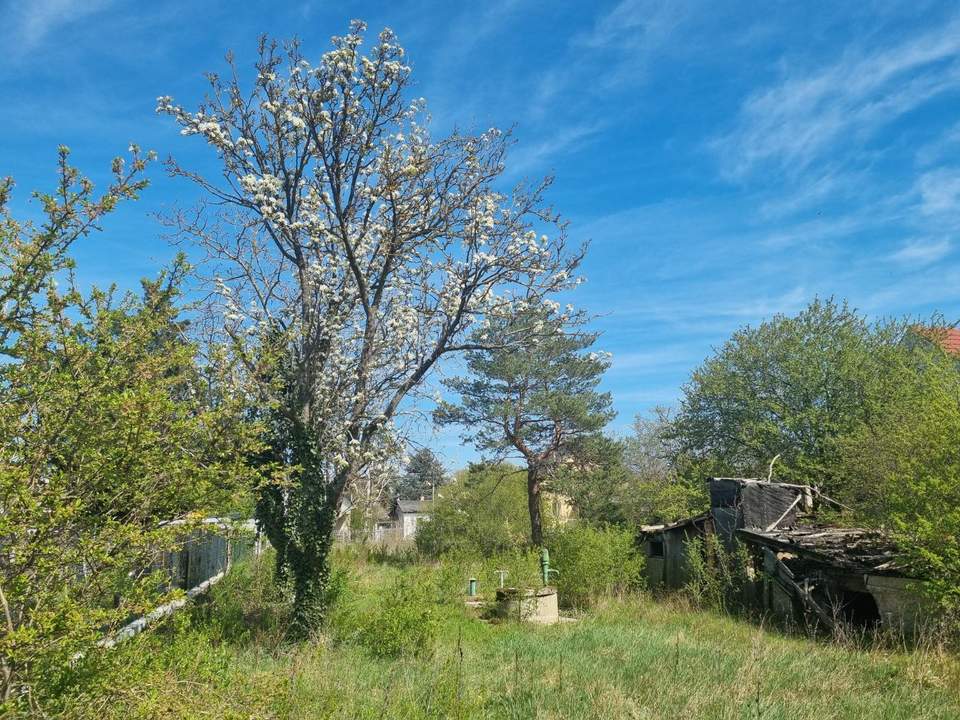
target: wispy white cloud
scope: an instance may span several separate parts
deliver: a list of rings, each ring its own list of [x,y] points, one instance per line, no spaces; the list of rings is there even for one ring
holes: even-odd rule
[[[671,2],[667,0],[621,0],[613,9],[597,18],[590,30],[575,37],[574,43],[588,48],[629,47],[657,47],[663,45],[690,12],[686,4]]]
[[[432,60],[438,68],[445,68],[451,72],[457,70],[464,62],[473,57],[474,51],[492,36],[502,32],[513,14],[521,8],[521,0],[493,0],[484,4],[464,5],[464,10],[442,35],[440,43],[436,43]]]
[[[544,172],[549,170],[548,164],[551,159],[570,151],[579,150],[594,136],[601,132],[604,127],[602,122],[561,127],[545,138],[533,143],[521,143],[510,155],[508,170],[511,176],[522,175],[531,171]]]
[[[842,214],[834,216],[819,217],[790,224],[775,226],[767,231],[760,243],[771,249],[784,249],[790,247],[809,244],[826,240],[837,240],[848,236],[876,222],[876,218],[868,218],[855,214]]]
[[[0,26],[6,25],[7,29],[5,43],[9,51],[16,55],[22,55],[34,49],[41,44],[54,32],[85,17],[101,11],[110,5],[113,0],[31,0],[27,2],[11,3],[0,19]]]
[[[925,215],[944,215],[960,213],[960,169],[954,168],[939,168],[920,175],[915,186],[920,197],[920,211]]]
[[[748,288],[738,283],[732,277],[727,281],[719,282],[715,289],[702,291],[697,297],[663,296],[661,302],[636,302],[616,310],[615,314],[619,319],[635,322],[639,318],[669,323],[692,319],[721,318],[738,322],[750,322],[768,317],[775,314],[787,314],[798,311],[810,301],[816,293],[803,285],[797,285],[779,292],[759,288],[751,293]],[[724,285],[729,289],[723,293]]]
[[[762,220],[776,220],[828,202],[835,202],[838,197],[844,196],[860,177],[858,173],[846,172],[833,167],[828,167],[806,179],[802,185],[781,189],[782,191],[763,200],[758,208],[757,215]]]
[[[724,173],[732,179],[742,179],[755,172],[773,169],[794,176],[839,147],[842,152],[854,152],[879,129],[938,95],[960,89],[960,22],[956,19],[938,28],[910,38],[895,46],[869,52],[850,48],[835,62],[812,72],[790,71],[785,79],[776,85],[756,91],[746,98],[735,127],[711,143],[720,156]]]
[[[940,163],[948,152],[960,148],[960,122],[957,122],[933,140],[924,144],[917,150],[915,159],[917,164],[921,166],[934,165]]]
[[[572,36],[560,61],[539,71],[539,80],[531,95],[532,113],[539,117],[550,117],[555,102],[561,97],[576,110],[596,108],[596,98],[642,84],[660,56],[672,52],[683,44],[676,42],[678,33],[693,13],[693,4],[660,0],[622,0],[608,11],[598,14],[589,28]]]
[[[923,316],[931,310],[941,310],[947,312],[951,320],[956,319],[956,314],[950,314],[951,307],[955,310],[960,299],[960,286],[950,280],[960,274],[960,266],[950,262],[948,258],[941,258],[941,262],[931,263],[909,275],[898,278],[896,282],[885,285],[879,285],[871,291],[863,292],[863,298],[859,303],[860,309],[876,316],[888,316],[901,317],[908,314]]]
[[[613,352],[611,374],[633,376],[653,372],[661,372],[665,369],[672,369],[678,366],[689,367],[691,356],[696,354],[699,347],[689,344],[672,344],[660,345],[648,350],[637,350],[626,352]]]
[[[942,259],[949,254],[952,248],[952,244],[947,238],[937,239],[926,239],[909,240],[899,249],[889,256],[889,260],[901,264],[922,266],[930,264]]]

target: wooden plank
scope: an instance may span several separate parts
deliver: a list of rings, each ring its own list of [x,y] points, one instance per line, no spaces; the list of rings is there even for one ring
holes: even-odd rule
[[[810,593],[793,580],[793,574],[779,558],[769,550],[766,550],[771,554],[776,573],[775,579],[789,592],[800,601],[802,605],[815,614],[830,630],[834,629],[835,624],[831,615],[817,603]]]

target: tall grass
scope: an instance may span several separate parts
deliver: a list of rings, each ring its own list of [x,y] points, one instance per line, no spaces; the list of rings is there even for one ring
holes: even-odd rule
[[[114,651],[98,685],[49,709],[62,717],[109,719],[164,718],[665,718],[823,720],[827,718],[960,719],[960,662],[937,647],[911,653],[888,649],[864,649],[809,641],[680,604],[656,603],[635,594],[599,602],[577,622],[541,628],[515,622],[490,624],[473,615],[461,602],[468,568],[442,564],[388,563],[352,556],[346,568],[343,601],[373,622],[382,617],[385,597],[400,587],[415,588],[396,603],[410,610],[430,608],[429,652],[381,653],[363,638],[339,633],[336,623],[312,641],[293,644],[281,638],[286,609],[267,581],[269,564],[256,564],[218,585],[208,606],[176,618],[159,632],[149,633]],[[398,645],[423,643],[422,636],[397,634]]]

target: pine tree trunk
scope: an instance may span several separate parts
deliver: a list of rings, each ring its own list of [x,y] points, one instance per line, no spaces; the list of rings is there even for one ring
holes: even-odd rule
[[[538,468],[534,465],[528,465],[527,474],[528,505],[531,528],[531,539],[534,546],[542,546],[543,542],[543,536],[541,506],[541,492],[539,474]]]

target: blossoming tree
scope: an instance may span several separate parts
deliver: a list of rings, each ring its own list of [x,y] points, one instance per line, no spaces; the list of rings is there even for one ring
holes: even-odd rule
[[[366,54],[360,53],[366,26],[356,20],[347,35],[332,38],[332,49],[311,65],[296,41],[282,45],[262,38],[253,84],[245,90],[231,56],[229,78],[210,75],[210,94],[196,112],[188,112],[168,97],[160,97],[157,111],[174,117],[184,135],[200,135],[216,150],[221,170],[216,179],[169,162],[170,172],[197,183],[207,197],[195,212],[172,220],[205,251],[215,306],[241,363],[243,378],[276,419],[275,458],[288,468],[284,479],[262,489],[260,521],[283,548],[282,570],[289,571],[295,596],[295,623],[306,630],[322,620],[330,531],[347,482],[386,447],[402,405],[446,355],[484,346],[470,331],[493,319],[508,317],[520,307],[539,306],[547,294],[572,286],[582,249],[568,250],[563,222],[542,200],[549,181],[507,192],[500,188],[509,136],[493,129],[474,136],[456,131],[440,140],[431,138],[424,100],[407,98],[411,72],[393,32],[384,30]]]

